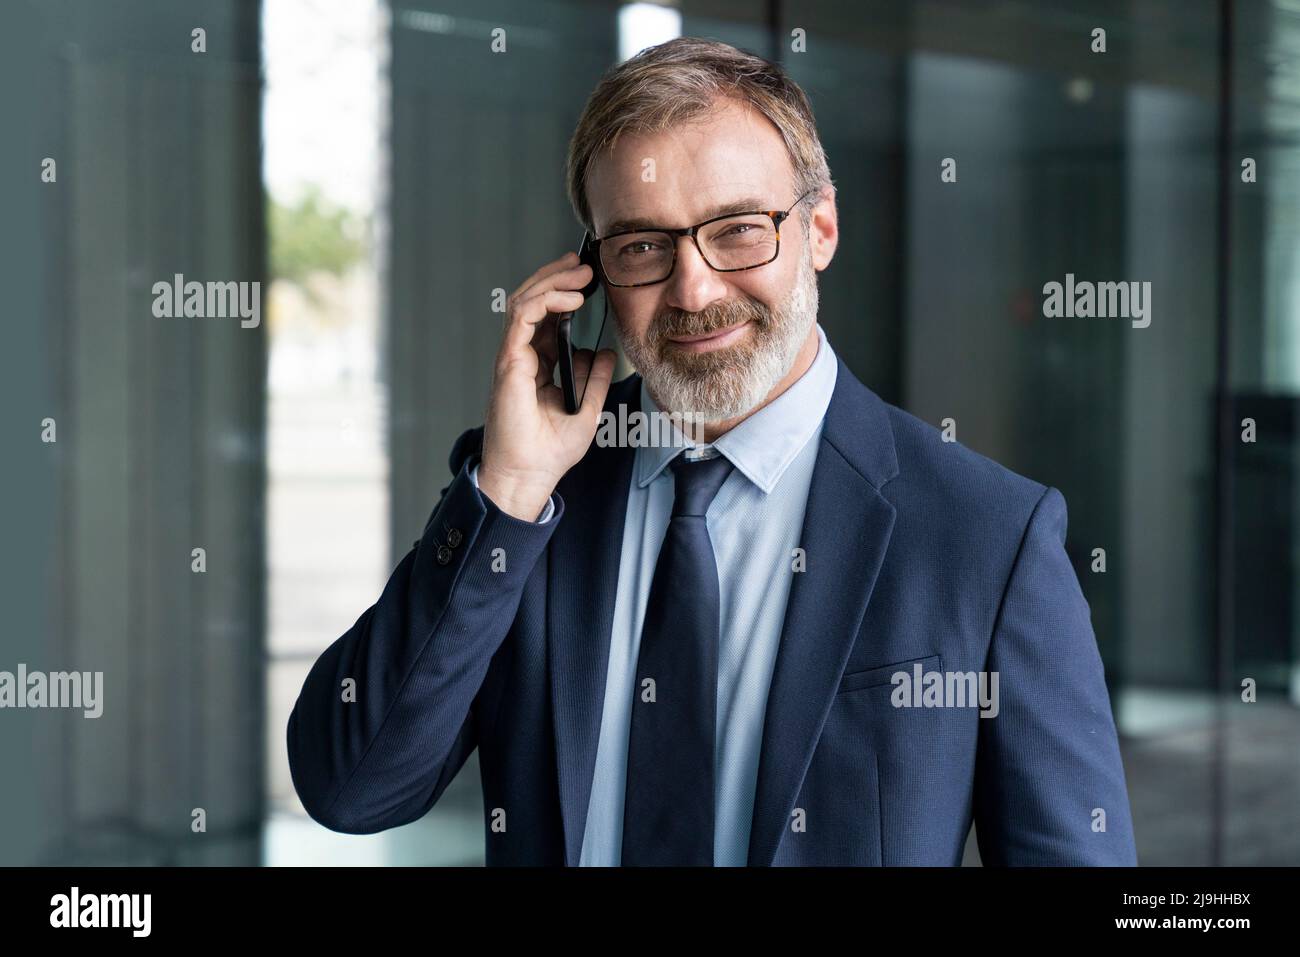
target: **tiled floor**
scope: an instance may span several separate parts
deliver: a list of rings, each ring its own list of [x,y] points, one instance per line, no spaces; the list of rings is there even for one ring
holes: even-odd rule
[[[1300,709],[1280,701],[1262,701],[1252,704],[1233,703],[1227,708],[1223,741],[1223,836],[1219,863],[1231,866],[1300,865]],[[1141,865],[1151,866],[1211,865],[1214,815],[1212,795],[1215,724],[1208,720],[1188,722],[1180,729],[1123,739],[1122,747]]]

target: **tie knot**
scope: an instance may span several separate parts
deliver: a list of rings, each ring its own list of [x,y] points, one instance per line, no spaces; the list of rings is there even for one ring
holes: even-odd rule
[[[675,481],[675,494],[671,518],[690,516],[703,516],[733,468],[732,463],[724,456],[719,454],[712,458],[699,460],[689,460],[681,453],[671,463]]]

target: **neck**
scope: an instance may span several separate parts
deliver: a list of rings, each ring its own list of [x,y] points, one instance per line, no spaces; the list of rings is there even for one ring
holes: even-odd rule
[[[790,370],[774,387],[760,403],[742,415],[728,419],[702,426],[703,440],[709,444],[772,402],[804,375],[811,366],[816,356],[819,344],[817,327],[815,322],[810,329],[808,336],[802,345]]]

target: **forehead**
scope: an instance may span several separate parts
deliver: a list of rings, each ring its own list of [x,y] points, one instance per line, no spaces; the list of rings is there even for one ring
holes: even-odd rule
[[[783,208],[793,202],[793,167],[780,132],[773,123],[749,105],[723,99],[712,111],[697,119],[656,134],[627,134],[619,138],[614,150],[594,158],[587,179],[587,195],[597,236],[607,235],[613,225],[632,220],[667,227],[689,226],[746,197],[761,198],[759,208]]]

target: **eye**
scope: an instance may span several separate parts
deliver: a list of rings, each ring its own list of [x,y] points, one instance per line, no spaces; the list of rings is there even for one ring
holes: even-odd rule
[[[656,251],[659,248],[657,244],[649,240],[642,239],[629,242],[620,247],[619,251],[620,255],[632,257],[645,254]]]

